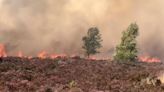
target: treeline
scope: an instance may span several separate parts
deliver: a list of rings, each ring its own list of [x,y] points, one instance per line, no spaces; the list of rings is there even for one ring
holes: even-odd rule
[[[136,37],[138,36],[139,32],[138,33],[139,28],[137,24],[135,23],[131,23],[133,24],[130,24],[128,28],[124,31],[123,30],[121,41],[121,43],[116,46],[114,56],[113,54],[113,59],[117,61],[136,61],[137,59],[137,52],[138,52],[136,47],[137,45]],[[99,53],[99,50],[102,46],[101,42],[103,41],[101,37],[101,35],[99,29],[96,27],[91,27],[93,28],[89,28],[87,34],[82,38],[83,42],[83,46],[82,47],[85,51],[85,56],[90,57],[90,55],[95,55],[93,54]]]

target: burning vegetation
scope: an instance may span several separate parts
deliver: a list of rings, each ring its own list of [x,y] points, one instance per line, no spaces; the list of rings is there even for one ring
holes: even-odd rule
[[[69,56],[65,54],[50,54],[45,51],[41,51],[36,57],[30,56],[24,56],[22,51],[18,51],[17,56],[15,57],[8,56],[5,46],[2,44],[0,44],[0,91],[7,92],[40,92],[143,92],[143,90],[146,92],[163,92],[164,90],[163,80],[164,80],[162,73],[159,73],[159,71],[163,71],[163,63],[160,59],[147,56],[137,56],[138,51],[136,47],[137,43],[136,38],[138,35],[138,25],[134,23],[129,26],[127,30],[123,32],[123,37],[121,38],[121,42],[116,48],[116,52],[113,59],[103,59],[105,58],[98,59],[92,55],[99,53],[99,50],[102,46],[101,41],[102,43],[101,35],[98,28],[94,27],[89,29],[87,35],[82,38],[84,45],[82,46],[85,51],[85,55],[88,58],[82,58],[76,54]]]
[[[7,55],[5,48],[3,44],[0,44],[0,57],[6,57]]]
[[[138,61],[151,63],[154,62],[161,62],[161,60],[160,59],[148,56],[137,56],[138,51],[136,47],[137,43],[135,38],[137,37],[138,33],[138,29],[139,29],[137,24],[133,23],[128,27],[128,29],[127,30],[123,32],[123,37],[121,39],[122,42],[116,47],[116,51],[114,56],[113,59],[117,61]],[[88,59],[95,60],[98,58],[94,56],[90,56],[101,52],[97,51],[102,47],[102,40],[100,32],[98,28],[94,27],[93,27],[88,30],[87,35],[82,38],[84,46],[83,44],[82,48],[86,51],[84,52],[86,53],[83,55],[88,57]],[[59,57],[64,57],[79,56],[75,54],[74,55],[58,54],[49,54],[49,53],[45,51],[42,51],[35,56],[36,57],[38,57],[42,59],[49,58],[53,59]],[[7,57],[8,55],[4,44],[0,44],[0,57]],[[18,57],[22,57],[31,58],[34,56],[25,56],[23,55],[23,51],[18,51],[16,56]],[[112,58],[100,58],[98,59],[107,60]]]
[[[0,0],[0,76],[0,92],[164,92],[164,42],[163,44],[164,34],[163,28],[164,20],[164,13],[163,8],[164,4],[164,0],[149,0],[149,3],[145,0],[70,0]],[[132,23],[122,32],[122,30],[132,21],[136,21],[137,23]],[[139,29],[138,23],[141,27]],[[123,36],[121,38],[121,31]]]

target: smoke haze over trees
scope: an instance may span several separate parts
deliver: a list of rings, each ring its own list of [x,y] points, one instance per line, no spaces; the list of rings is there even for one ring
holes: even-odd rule
[[[80,42],[81,38],[85,35],[87,29],[93,26],[97,26],[101,31],[103,42],[103,47],[102,52],[106,53],[110,53],[115,46],[119,43],[119,39],[121,38],[121,34],[122,30],[126,28],[131,22],[136,21],[140,27],[140,36],[138,40],[139,47],[142,54],[150,54],[150,55],[163,57],[162,54],[164,55],[164,45],[163,41],[164,37],[164,31],[163,27],[164,21],[164,0],[151,0],[147,1],[139,0],[82,0],[36,0],[0,0],[0,43],[4,43],[7,47],[7,51],[11,54],[13,54],[20,50],[24,52],[25,54],[30,55],[34,55],[39,52],[37,51],[46,50],[50,52],[61,53],[66,53],[70,54],[74,53],[81,54],[81,48],[82,42]],[[74,48],[70,47],[74,46]]]

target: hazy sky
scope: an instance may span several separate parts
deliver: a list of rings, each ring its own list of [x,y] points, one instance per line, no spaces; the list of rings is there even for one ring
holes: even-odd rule
[[[76,53],[80,54],[83,53],[81,47],[82,43],[81,40],[82,36],[86,33],[88,28],[96,26],[100,29],[103,39],[103,47],[101,51],[104,53],[109,53],[120,41],[121,36],[121,32],[127,28],[130,23],[135,22],[139,25],[140,29],[140,35],[138,38],[138,46],[140,53],[145,54],[149,54],[155,56],[164,57],[164,42],[163,44],[164,34],[163,28],[164,20],[164,0],[0,0],[0,42],[5,44],[9,53],[13,54],[20,50],[29,55],[34,55],[40,51],[45,50],[49,52],[60,53],[67,53],[69,54]]]

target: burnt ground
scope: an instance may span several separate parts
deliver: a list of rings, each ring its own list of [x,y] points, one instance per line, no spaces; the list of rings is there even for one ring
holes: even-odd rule
[[[77,58],[66,58],[46,59],[32,58],[32,59],[12,57],[8,57],[6,58],[1,58],[0,61],[0,92],[164,92],[164,87],[160,82],[160,80],[157,80],[154,84],[148,81],[144,82],[145,78],[146,79],[152,78],[152,80],[155,80],[160,71],[164,70],[163,64],[161,63],[120,63],[113,61],[107,60],[109,61],[97,60],[89,60]]]

